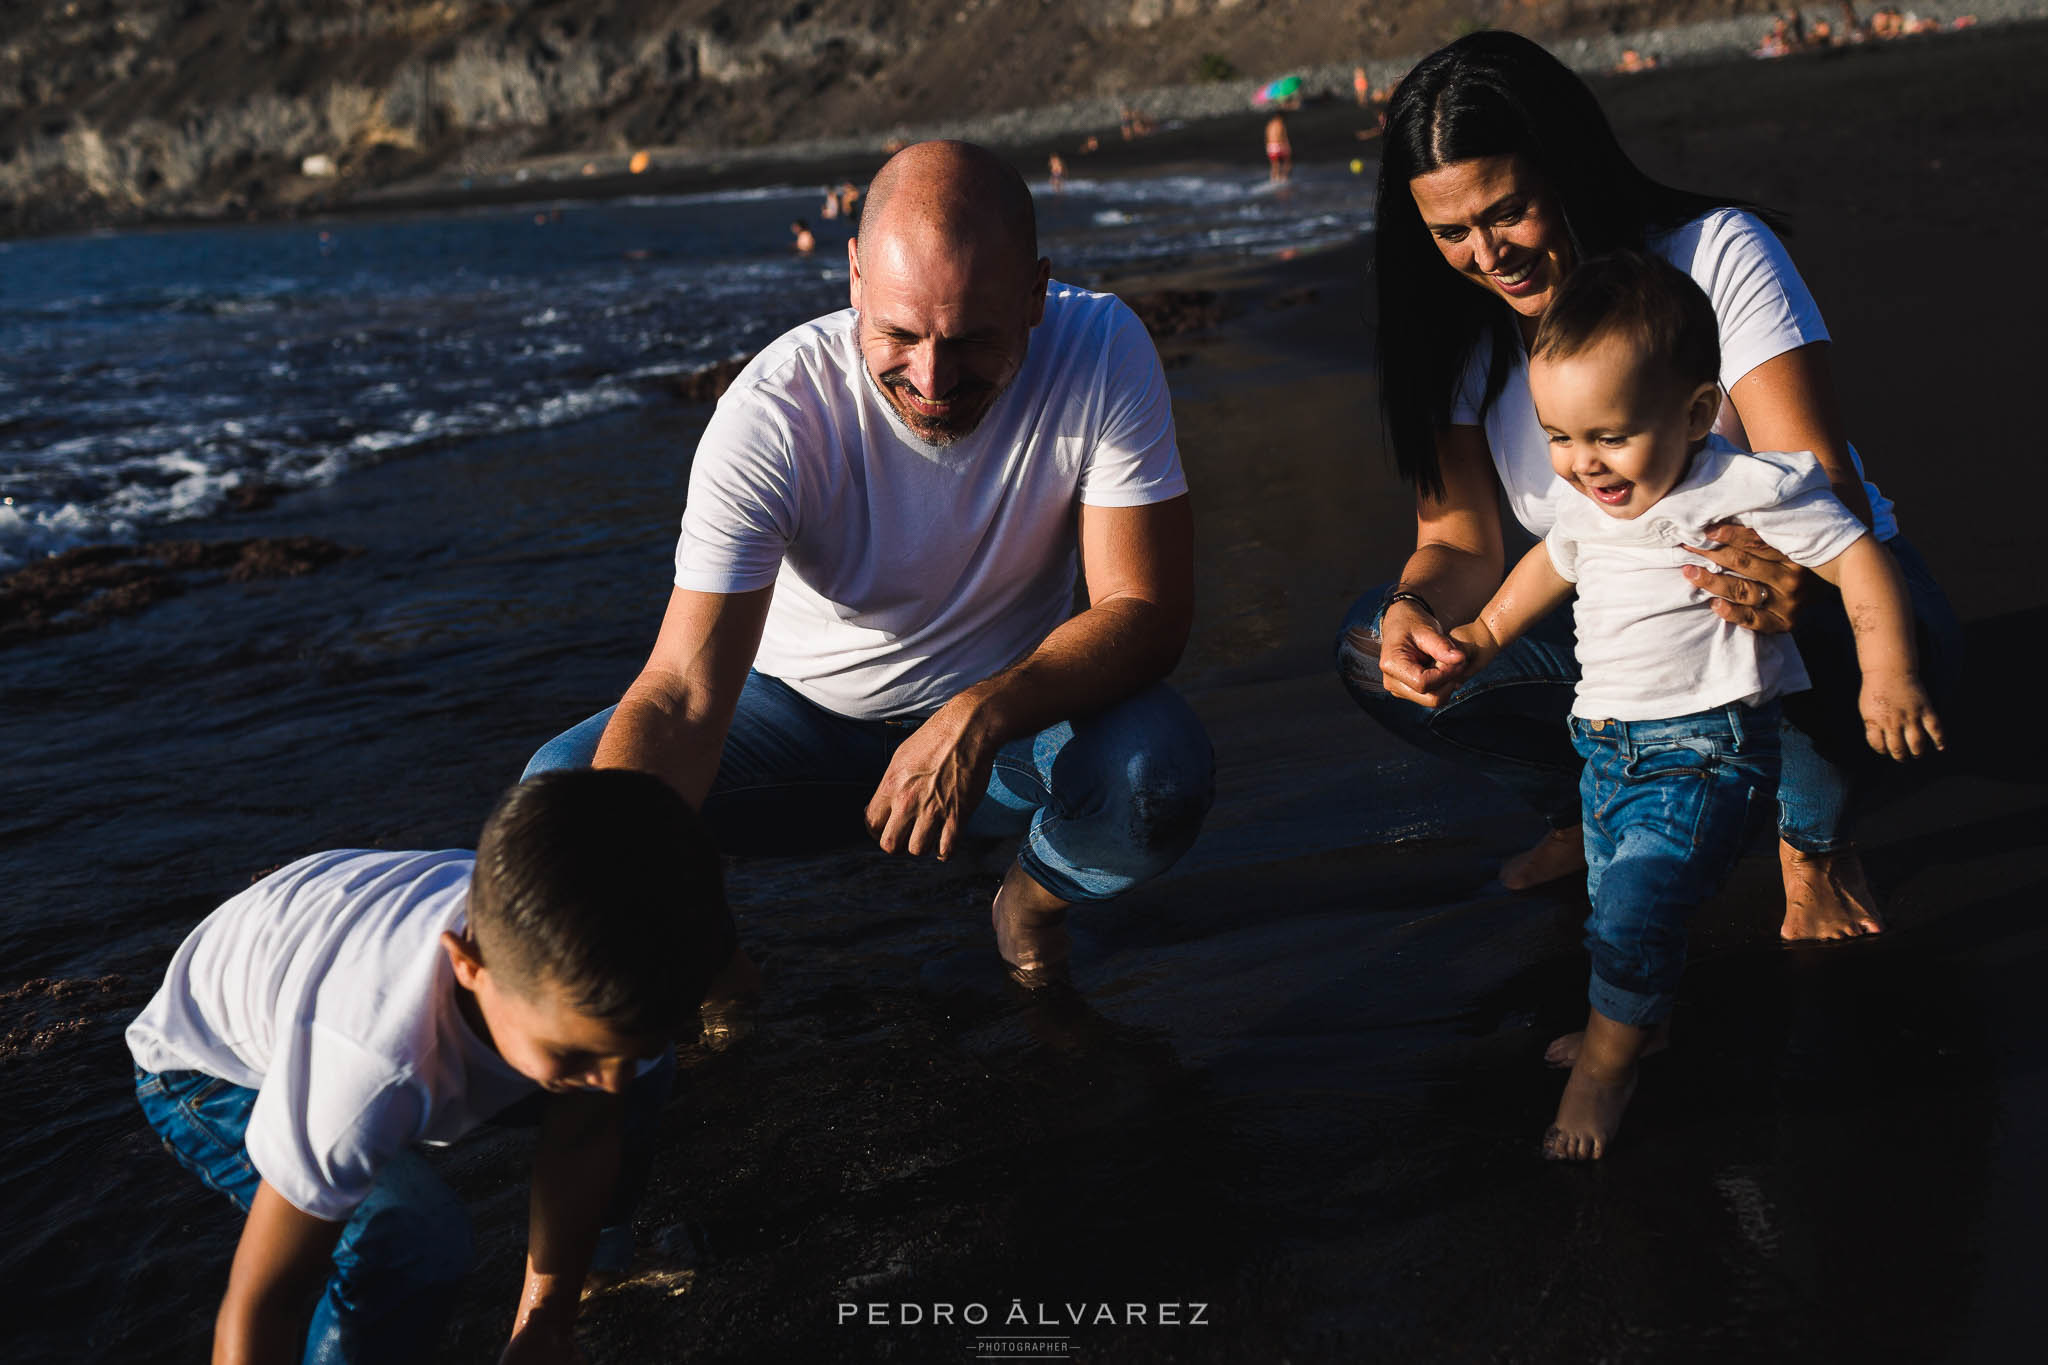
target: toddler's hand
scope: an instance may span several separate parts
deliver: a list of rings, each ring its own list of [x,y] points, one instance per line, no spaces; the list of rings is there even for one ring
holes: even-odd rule
[[[1461,650],[1457,656],[1438,655],[1434,661],[1434,668],[1418,691],[1422,694],[1424,705],[1438,705],[1467,680],[1485,668],[1497,651],[1486,634],[1478,629],[1475,622],[1455,628],[1449,632],[1449,640]]]
[[[1864,674],[1858,706],[1865,723],[1867,741],[1873,750],[1899,761],[1931,753],[1945,747],[1940,721],[1916,676],[1909,674]]]

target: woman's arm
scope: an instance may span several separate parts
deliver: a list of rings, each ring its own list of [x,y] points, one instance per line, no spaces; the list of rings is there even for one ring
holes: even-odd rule
[[[1749,449],[1765,451],[1811,451],[1821,464],[1837,497],[1867,526],[1874,524],[1866,490],[1850,455],[1828,356],[1829,342],[1819,340],[1783,353],[1753,368],[1729,391]],[[1727,547],[1717,551],[1697,551],[1729,571],[1726,575],[1689,567],[1684,571],[1691,582],[1715,598],[1714,610],[1726,620],[1763,632],[1789,631],[1812,590],[1813,578],[1750,531],[1732,526],[1714,528],[1714,537]]]
[[[1405,565],[1399,581],[1401,588],[1425,598],[1436,616],[1409,600],[1392,603],[1382,618],[1378,651],[1382,681],[1388,694],[1427,705],[1440,680],[1437,661],[1459,658],[1460,649],[1447,635],[1443,622],[1461,623],[1474,619],[1501,581],[1504,568],[1504,549],[1499,510],[1499,481],[1481,427],[1453,425],[1438,442],[1438,455],[1445,491],[1440,500],[1417,496],[1417,547]]]

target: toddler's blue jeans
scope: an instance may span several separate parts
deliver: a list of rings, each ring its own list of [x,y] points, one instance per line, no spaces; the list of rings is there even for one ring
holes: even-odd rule
[[[1754,708],[1734,705],[1669,720],[1635,721],[1571,719],[1572,742],[1585,762],[1580,784],[1591,913],[1586,923],[1586,944],[1593,959],[1589,1001],[1603,1016],[1644,1029],[1667,1018],[1685,961],[1689,918],[1700,903],[1715,892],[1738,861],[1750,836],[1768,823],[1780,766],[1779,707],[1775,702]]]
[[[981,837],[1026,836],[1018,860],[1038,885],[1066,902],[1107,900],[1166,870],[1193,844],[1213,798],[1213,751],[1201,722],[1173,689],[1158,683],[1098,713],[1063,722],[1005,745],[997,754],[985,794],[965,830]],[[702,815],[721,851],[743,854],[787,854],[865,840],[863,814],[897,747],[917,729],[922,719],[866,720],[843,717],[818,706],[775,677],[749,672]],[[613,707],[544,744],[523,774],[590,765]]]
[[[400,1365],[437,1358],[436,1335],[473,1260],[470,1225],[462,1202],[417,1151],[397,1155],[378,1174],[368,1197],[351,1214],[332,1253],[332,1271],[311,1318],[301,1365]],[[247,1213],[262,1179],[247,1155],[245,1133],[258,1092],[194,1071],[149,1072],[135,1069],[136,1094],[146,1117],[174,1158]],[[654,1119],[673,1084],[673,1054],[639,1077],[627,1092],[620,1181],[598,1242],[592,1269],[624,1270],[632,1255],[631,1213],[651,1169]],[[492,1121],[514,1125],[536,1121],[539,1111],[523,1102]]]

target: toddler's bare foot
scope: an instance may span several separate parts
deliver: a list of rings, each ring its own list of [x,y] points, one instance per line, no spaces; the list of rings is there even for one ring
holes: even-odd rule
[[[1605,1156],[1636,1086],[1637,1065],[1652,1036],[1652,1030],[1626,1025],[1608,1018],[1593,1009],[1556,1115],[1542,1142],[1543,1155],[1550,1160],[1594,1160]]]
[[[1544,1054],[1545,1063],[1556,1069],[1570,1069],[1575,1066],[1581,1051],[1585,1034],[1583,1030],[1560,1036],[1549,1044]],[[1668,1018],[1652,1030],[1640,1056],[1648,1057],[1664,1051],[1670,1044],[1670,1024]]]
[[[1067,905],[1042,888],[1014,863],[995,895],[991,915],[998,951],[1015,981],[1028,988],[1038,988],[1066,979],[1071,943],[1064,923]]]
[[[1780,937],[1787,942],[1842,939],[1877,934],[1884,928],[1858,855],[1851,849],[1831,854],[1806,854],[1781,841],[1778,849],[1787,906]]]
[[[1529,849],[1508,859],[1501,868],[1499,879],[1508,889],[1517,891],[1529,889],[1573,875],[1583,875],[1587,868],[1582,827],[1575,825],[1565,829],[1553,829]]]

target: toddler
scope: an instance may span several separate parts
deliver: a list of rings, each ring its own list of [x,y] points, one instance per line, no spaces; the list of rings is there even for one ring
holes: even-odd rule
[[[1756,633],[1723,620],[1680,572],[1712,523],[1735,521],[1841,590],[1863,677],[1858,703],[1871,747],[1900,761],[1941,747],[1941,727],[1917,676],[1908,599],[1887,551],[1830,491],[1827,475],[1811,453],[1746,453],[1710,433],[1720,405],[1718,324],[1707,297],[1687,275],[1660,259],[1625,251],[1578,265],[1539,322],[1527,363],[1530,392],[1563,484],[1552,532],[1519,562],[1476,620],[1450,632],[1459,651],[1440,660],[1431,695],[1442,698],[1573,593],[1580,680],[1570,719],[1576,749],[1587,759],[1581,782],[1590,901],[1591,1005],[1586,1031],[1553,1043],[1549,1056],[1572,1069],[1544,1150],[1552,1159],[1598,1159],[1609,1146],[1635,1085],[1638,1059],[1661,1039],[1684,962],[1688,918],[1736,863],[1754,820],[1768,819],[1778,774],[1778,697],[1810,685],[1790,635]]]

